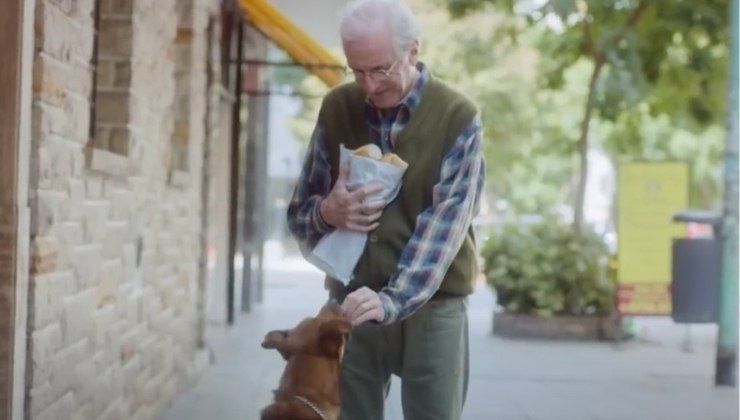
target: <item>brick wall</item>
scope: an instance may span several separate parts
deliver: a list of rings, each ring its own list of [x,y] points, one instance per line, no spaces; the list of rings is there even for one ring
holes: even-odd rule
[[[206,25],[218,1],[192,0],[178,13],[176,0],[102,0],[98,69],[93,67],[94,0],[37,0],[35,29],[36,43],[34,60],[31,183],[31,260],[27,415],[35,419],[100,418],[123,419],[154,418],[168,406],[174,396],[194,382],[207,363],[204,351],[198,346],[202,313],[197,264],[200,258],[201,202],[200,182],[204,136]],[[185,112],[191,116],[185,135],[177,125]],[[91,100],[95,98],[94,135],[90,138]],[[176,183],[171,180],[176,159],[182,171]],[[98,95],[92,94],[96,73]],[[187,38],[178,28],[186,28]]]

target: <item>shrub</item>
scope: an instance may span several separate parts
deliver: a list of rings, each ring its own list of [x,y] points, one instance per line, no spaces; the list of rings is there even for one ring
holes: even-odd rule
[[[510,224],[492,235],[483,248],[482,255],[488,284],[496,290],[498,302],[508,313],[535,314],[544,316],[561,315],[589,315],[610,313],[614,306],[614,277],[607,275],[609,252],[603,241],[593,232],[582,232],[578,239],[570,226],[564,226],[553,220],[546,220],[540,224],[529,226]]]

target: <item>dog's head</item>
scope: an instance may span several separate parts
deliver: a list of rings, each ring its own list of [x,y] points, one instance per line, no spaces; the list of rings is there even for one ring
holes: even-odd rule
[[[316,317],[305,319],[294,328],[290,330],[275,330],[267,333],[262,343],[262,347],[268,349],[277,349],[286,361],[296,354],[304,354],[341,359],[348,334],[351,328],[351,324],[344,316],[339,305],[335,303],[329,303],[323,307]]]

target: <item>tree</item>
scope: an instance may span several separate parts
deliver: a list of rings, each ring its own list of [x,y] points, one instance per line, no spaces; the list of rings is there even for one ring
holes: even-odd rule
[[[540,86],[549,89],[562,89],[565,72],[580,61],[588,61],[590,68],[577,145],[579,160],[579,173],[575,196],[573,225],[576,232],[581,230],[587,169],[587,155],[592,118],[596,116],[608,121],[630,120],[624,115],[631,114],[635,118],[635,108],[640,104],[646,104],[646,115],[665,114],[689,130],[698,131],[719,121],[724,115],[724,85],[726,81],[728,28],[726,1],[712,0],[697,2],[686,0],[660,1],[637,0],[553,0],[542,2],[507,0],[445,0],[449,11],[457,18],[474,14],[490,3],[512,16],[523,16],[530,27],[535,26],[545,31],[537,46],[546,60],[542,60]],[[516,37],[519,31],[514,31],[511,36]],[[618,143],[615,148],[624,148]]]
[[[576,111],[573,105],[580,92],[568,91],[545,91],[536,89],[540,54],[535,45],[540,35],[536,28],[528,29],[521,18],[487,8],[484,13],[471,14],[453,20],[438,1],[410,0],[409,4],[420,19],[422,27],[421,59],[430,67],[434,75],[444,80],[469,96],[480,106],[484,127],[484,149],[487,172],[487,196],[495,201],[502,199],[514,213],[547,213],[562,200],[572,164],[572,150],[566,140],[578,126],[571,117]]]
[[[582,132],[584,105],[592,90],[594,99],[587,145],[605,150],[617,162],[642,159],[679,159],[691,161],[692,204],[707,205],[717,202],[720,173],[717,164],[721,156],[726,52],[723,18],[712,15],[721,8],[713,2],[697,4],[680,0],[648,4],[640,19],[623,41],[631,45],[627,50],[648,49],[631,55],[619,47],[603,65],[598,81],[590,92],[588,81],[593,72],[593,62],[578,49],[581,34],[574,19],[561,18],[544,5],[538,17],[536,10],[514,10],[513,2],[489,0],[471,0],[467,8],[456,7],[454,16],[447,12],[452,0],[406,0],[421,19],[422,30],[421,58],[434,73],[474,99],[481,109],[484,125],[484,150],[487,166],[487,195],[490,200],[503,199],[514,213],[551,213],[553,208],[575,200],[581,155],[578,148]],[[313,76],[289,82],[297,92],[311,96],[303,99],[303,110],[291,123],[295,133],[307,143],[314,124],[320,101],[311,97],[322,95],[326,90]],[[629,14],[627,10],[606,18],[603,8],[612,3],[606,0],[587,4],[598,23],[591,23],[593,39],[606,38],[607,23],[619,24]],[[693,20],[701,21],[714,38],[707,38],[703,30],[690,30]],[[624,7],[634,7],[635,2],[622,1]],[[657,39],[656,44],[646,43],[645,39]],[[292,69],[293,74],[307,74]]]
[[[420,19],[422,27],[421,59],[431,68],[435,76],[445,80],[470,96],[480,105],[484,124],[484,149],[487,165],[487,197],[504,198],[516,213],[547,213],[553,204],[561,201],[571,168],[572,151],[566,140],[577,126],[572,118],[562,118],[558,112],[575,113],[573,93],[569,92],[542,92],[535,89],[539,53],[534,46],[537,35],[533,29],[519,35],[528,42],[514,43],[509,35],[513,25],[522,26],[521,19],[498,12],[475,15],[453,20],[439,3],[426,0],[410,0],[409,3]],[[307,143],[318,113],[319,100],[305,96],[302,111],[290,121],[293,132]],[[327,90],[311,75],[296,81],[282,76],[295,91],[305,95],[320,95]]]

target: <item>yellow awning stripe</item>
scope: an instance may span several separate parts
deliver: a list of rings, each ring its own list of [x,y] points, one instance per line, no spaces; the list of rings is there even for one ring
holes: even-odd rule
[[[315,65],[324,66],[343,66],[340,62],[325,49],[307,34],[294,24],[281,12],[264,0],[238,0],[246,19],[254,25],[280,47],[284,50],[298,63],[304,66],[330,87],[335,86],[342,82],[343,75],[341,69],[318,67],[310,67]]]

